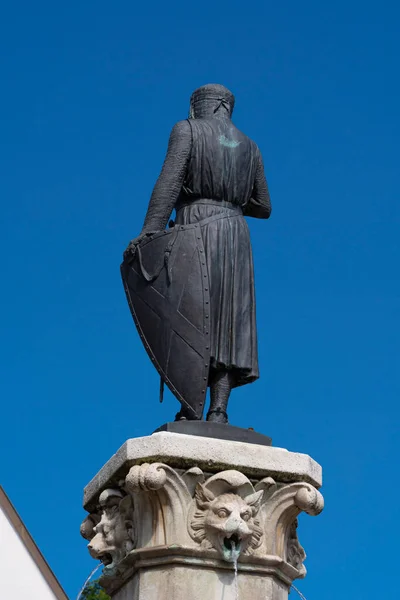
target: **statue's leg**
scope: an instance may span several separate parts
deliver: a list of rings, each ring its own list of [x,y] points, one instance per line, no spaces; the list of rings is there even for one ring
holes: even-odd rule
[[[234,380],[235,376],[234,372],[226,370],[217,370],[212,374],[210,382],[210,395],[211,397],[210,408],[207,415],[207,421],[226,423],[228,422],[228,416],[226,410],[231,390],[234,384]]]

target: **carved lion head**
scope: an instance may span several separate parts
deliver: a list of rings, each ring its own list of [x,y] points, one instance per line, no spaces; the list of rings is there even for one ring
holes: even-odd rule
[[[195,493],[196,510],[193,515],[190,525],[190,532],[193,539],[198,542],[205,548],[213,548],[220,552],[226,560],[232,560],[232,556],[239,553],[250,554],[261,545],[262,530],[257,517],[263,494],[262,490],[243,497],[236,493],[224,493],[216,496],[202,484],[198,484]]]
[[[125,496],[118,490],[113,490],[109,489],[104,491],[100,496],[99,500],[101,512],[94,523],[92,514],[84,522],[81,527],[81,532],[83,536],[90,540],[88,547],[90,553],[93,558],[101,560],[109,571],[128,554],[128,552],[134,548],[133,521],[133,508],[131,496]],[[92,522],[93,526],[89,527],[87,522],[89,518]]]

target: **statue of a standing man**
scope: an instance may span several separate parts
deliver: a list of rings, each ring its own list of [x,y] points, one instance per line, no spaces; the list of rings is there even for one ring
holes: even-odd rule
[[[257,343],[253,262],[248,226],[244,216],[267,219],[271,212],[271,204],[260,151],[255,143],[235,127],[231,120],[235,100],[233,94],[222,85],[210,84],[197,89],[191,96],[189,119],[177,123],[172,130],[165,162],[152,194],[141,234],[129,244],[124,257],[129,257],[146,237],[165,229],[173,209],[176,209],[176,225],[200,224],[210,288],[210,358],[208,378],[211,400],[206,420],[227,423],[227,402],[232,388],[252,382],[259,377]],[[183,405],[179,418],[192,418]]]

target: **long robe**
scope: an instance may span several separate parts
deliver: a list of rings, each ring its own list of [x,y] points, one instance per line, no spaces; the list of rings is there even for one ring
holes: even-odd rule
[[[244,215],[268,219],[270,212],[270,200],[260,152],[256,144],[236,128],[229,118],[188,119],[190,129],[182,123],[175,127],[171,139],[165,164],[152,196],[144,230],[163,228],[172,208],[176,208],[176,224],[190,224],[212,217],[219,217],[201,228],[205,250],[210,286],[211,366],[215,369],[235,370],[235,386],[251,382],[259,377],[257,343],[255,296],[253,261],[248,226]],[[172,198],[178,185],[178,195]]]

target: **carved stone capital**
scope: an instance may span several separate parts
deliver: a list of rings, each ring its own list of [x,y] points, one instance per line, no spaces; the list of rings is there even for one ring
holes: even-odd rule
[[[241,582],[254,573],[262,580],[269,577],[280,582],[278,587],[287,591],[294,579],[304,577],[306,571],[303,563],[306,555],[297,538],[297,517],[302,511],[312,515],[318,515],[323,508],[323,499],[317,488],[308,481],[300,480],[284,483],[277,472],[266,469],[255,474],[251,464],[251,458],[257,446],[226,441],[231,448],[232,463],[230,468],[224,468],[218,460],[198,461],[194,451],[191,462],[185,458],[179,463],[174,455],[169,464],[152,459],[143,452],[143,459],[134,464],[125,461],[108,480],[109,487],[100,486],[90,499],[90,513],[81,525],[81,534],[90,541],[88,548],[92,556],[103,561],[105,565],[102,582],[110,594],[120,600],[116,592],[133,578],[143,579],[160,568],[178,569],[178,564],[187,569],[198,569],[200,565],[211,573],[229,571],[236,562]],[[235,468],[235,452],[240,448],[242,454],[249,452],[249,467]],[[282,478],[288,480],[289,453],[285,452],[285,471]],[[188,583],[185,597],[197,598],[196,593]],[[138,592],[131,600],[152,600]],[[199,440],[191,440],[189,435],[180,437],[189,438],[186,442],[196,447]],[[168,597],[174,597],[174,588],[170,588]],[[298,454],[293,456],[295,469]],[[280,600],[287,596],[275,596]],[[175,437],[181,434],[166,434]]]

